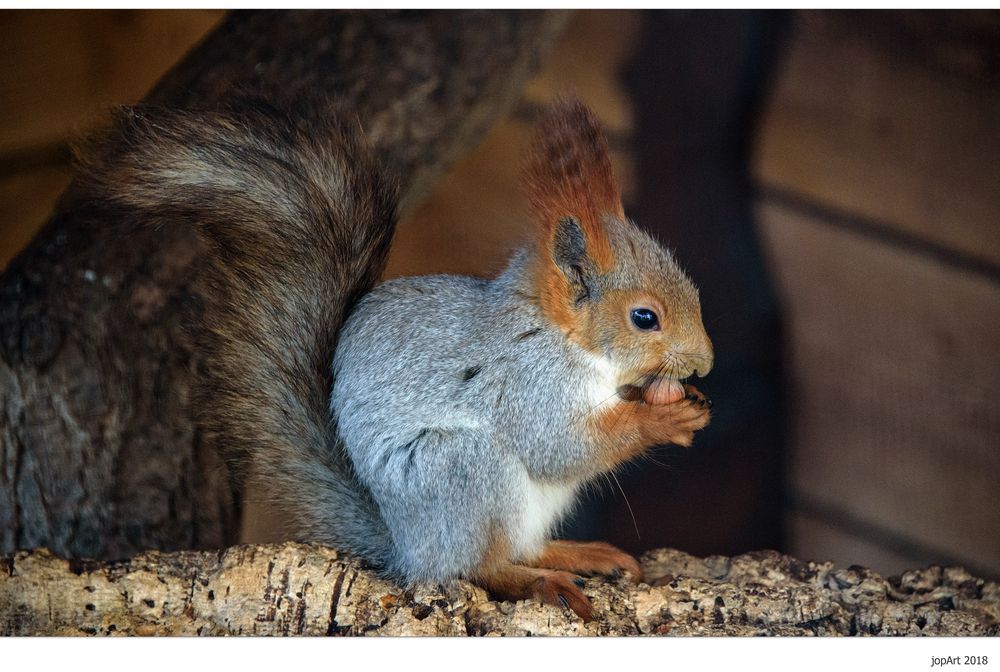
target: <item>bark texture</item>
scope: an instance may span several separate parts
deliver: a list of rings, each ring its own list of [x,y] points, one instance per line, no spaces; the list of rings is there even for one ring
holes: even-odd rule
[[[841,635],[1000,635],[1000,585],[973,577],[961,568],[930,567],[887,579],[858,566],[840,570],[829,563],[803,562],[772,551],[730,557],[714,556],[702,559],[668,549],[649,552],[641,559],[650,584],[631,585],[624,580],[588,579],[585,591],[594,601],[596,621],[586,624],[571,612],[529,601],[515,603],[491,601],[483,590],[461,580],[445,585],[418,585],[406,591],[333,549],[290,543],[282,545],[239,546],[220,552],[147,552],[125,562],[66,561],[41,550],[0,558],[0,635],[515,635],[769,635],[792,636]]]
[[[200,249],[191,230],[123,230],[112,221],[101,227],[81,226],[86,218],[70,187],[44,230],[0,277],[0,552],[45,546],[65,557],[123,558],[145,549],[219,548],[236,541],[241,497],[225,465],[192,424],[188,401],[199,365],[184,323],[201,305],[193,277]],[[559,12],[267,12],[235,12],[163,79],[146,101],[169,106],[212,107],[239,89],[278,100],[309,94],[356,113],[359,123],[387,167],[400,178],[403,216],[423,198],[446,166],[474,144],[511,103],[566,19]]]

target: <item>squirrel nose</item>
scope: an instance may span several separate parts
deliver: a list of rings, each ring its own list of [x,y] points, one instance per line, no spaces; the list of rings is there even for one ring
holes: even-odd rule
[[[714,348],[703,328],[699,328],[694,334],[690,333],[673,343],[672,351],[684,362],[682,368],[686,370],[684,377],[694,374],[700,377],[706,377],[713,367],[714,359]]]
[[[694,371],[698,377],[706,377],[713,367],[714,359],[714,350],[711,342],[706,333],[702,330],[699,341],[696,346],[691,349],[691,353],[697,353],[689,355],[692,361]]]
[[[706,356],[700,356],[696,359],[696,363],[694,367],[695,372],[698,377],[706,377],[713,367],[714,357],[711,353]]]
[[[707,352],[703,351],[684,350],[678,347],[673,352],[674,361],[677,363],[676,375],[681,378],[686,378],[692,375],[696,375],[699,377],[705,377],[713,367],[714,356],[711,350]]]

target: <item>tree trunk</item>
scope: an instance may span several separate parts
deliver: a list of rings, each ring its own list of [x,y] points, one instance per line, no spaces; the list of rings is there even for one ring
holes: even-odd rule
[[[700,559],[672,550],[651,551],[642,560],[649,584],[632,585],[625,580],[587,579],[585,591],[595,604],[595,621],[585,624],[570,611],[542,605],[531,599],[513,604],[490,601],[484,591],[468,583],[419,584],[406,592],[332,549],[290,543],[285,545],[237,546],[223,552],[146,552],[126,562],[104,563],[60,560],[46,551],[23,552],[0,560],[0,635],[438,635],[838,635],[999,635],[1000,629],[1000,585],[972,577],[960,568],[931,567],[888,580],[864,568],[837,569],[830,563],[806,563],[772,552]]]
[[[192,424],[188,401],[199,365],[181,317],[200,306],[192,275],[200,249],[192,232],[183,230],[122,230],[113,222],[98,228],[80,226],[83,216],[70,188],[43,231],[0,277],[0,552],[44,546],[65,557],[123,558],[143,549],[218,548],[232,543],[238,536],[240,495],[223,463]],[[266,12],[233,13],[158,84],[146,101],[167,106],[211,107],[238,89],[258,93],[279,101],[305,94],[331,100],[331,106],[352,110],[386,165],[400,177],[403,216],[423,198],[446,166],[474,144],[509,106],[567,18],[560,12]],[[212,556],[178,556],[169,562],[207,562]]]

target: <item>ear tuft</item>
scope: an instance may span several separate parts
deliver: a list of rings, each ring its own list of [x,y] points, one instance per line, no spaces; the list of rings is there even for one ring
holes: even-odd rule
[[[559,222],[570,216],[578,222],[585,238],[588,255],[598,269],[607,270],[614,264],[603,220],[608,215],[625,219],[619,190],[613,175],[607,143],[596,117],[581,101],[574,97],[559,99],[540,120],[524,172],[524,180],[534,215],[539,226],[542,246],[550,248]]]

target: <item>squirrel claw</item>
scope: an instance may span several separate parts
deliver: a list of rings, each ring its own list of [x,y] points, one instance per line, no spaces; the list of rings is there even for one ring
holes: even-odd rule
[[[593,620],[593,608],[591,602],[575,584],[580,579],[569,572],[555,571],[548,571],[535,582],[533,593],[536,598],[544,604],[568,608],[586,622]]]

